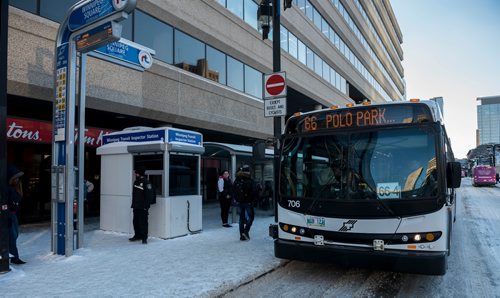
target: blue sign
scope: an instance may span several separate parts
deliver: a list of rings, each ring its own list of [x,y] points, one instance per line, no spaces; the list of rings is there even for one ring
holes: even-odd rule
[[[68,43],[65,43],[58,47],[57,46],[56,67],[55,97],[54,114],[55,124],[53,129],[56,142],[57,141],[64,141],[65,137],[64,134],[64,130],[66,123],[66,104],[68,85],[68,62],[69,48]]]
[[[157,130],[144,131],[134,132],[119,134],[109,134],[103,136],[103,145],[119,142],[141,142],[160,141],[165,142],[165,129]]]
[[[155,51],[147,48],[135,43],[122,38],[118,41],[108,44],[95,50],[91,55],[115,63],[123,65],[128,67],[133,66],[132,68],[141,70],[150,68],[153,62],[152,53],[153,55]]]
[[[184,143],[186,144],[202,146],[202,135],[198,133],[188,131],[172,129],[168,129],[168,141],[169,143],[173,142]]]
[[[111,15],[116,12],[125,11],[129,13],[135,8],[135,1],[129,0],[92,0],[86,2],[82,5],[73,10],[70,15],[68,21],[68,27],[71,31],[75,31],[81,28],[97,21]]]

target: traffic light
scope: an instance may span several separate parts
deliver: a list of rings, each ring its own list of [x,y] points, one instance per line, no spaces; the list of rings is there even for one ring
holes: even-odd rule
[[[288,9],[286,8],[291,8],[292,6],[292,4],[293,0],[284,0],[284,10]]]

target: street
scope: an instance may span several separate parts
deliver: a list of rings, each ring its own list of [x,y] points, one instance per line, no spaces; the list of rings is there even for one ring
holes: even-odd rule
[[[307,263],[296,261],[292,261],[261,277],[228,293],[223,297],[347,297],[424,297],[428,296],[439,297],[500,297],[500,187],[472,187],[470,178],[463,178],[457,197],[457,220],[454,226],[451,255],[448,260],[448,272],[443,276],[430,276],[389,272],[355,268],[347,269],[335,265]]]

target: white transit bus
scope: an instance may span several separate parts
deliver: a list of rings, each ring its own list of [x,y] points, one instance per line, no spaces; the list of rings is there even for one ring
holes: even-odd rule
[[[332,262],[347,266],[357,266],[404,272],[438,275],[446,274],[447,257],[450,253],[451,235],[456,213],[455,190],[461,184],[461,165],[455,161],[445,129],[439,107],[434,101],[411,100],[404,102],[377,104],[368,103],[342,108],[335,107],[306,113],[297,113],[287,121],[284,133],[281,138],[279,188],[276,210],[276,224],[270,225],[270,233],[274,240],[275,256],[279,258],[321,262]]]

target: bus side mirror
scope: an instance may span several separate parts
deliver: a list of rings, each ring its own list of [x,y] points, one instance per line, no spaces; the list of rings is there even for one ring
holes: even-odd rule
[[[450,188],[459,188],[461,184],[461,166],[459,162],[448,162],[447,165],[447,172],[446,170],[447,176],[447,187]]]

